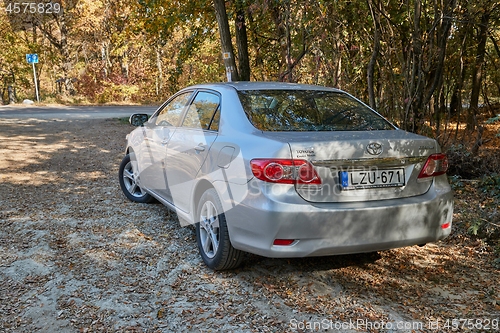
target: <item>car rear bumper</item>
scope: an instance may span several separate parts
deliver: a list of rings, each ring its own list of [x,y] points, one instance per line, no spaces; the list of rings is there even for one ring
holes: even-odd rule
[[[431,242],[444,238],[450,234],[453,211],[453,195],[445,176],[436,178],[427,193],[414,197],[356,203],[326,203],[316,204],[307,202],[297,195],[292,187],[279,195],[262,193],[248,196],[238,204],[230,206],[229,202],[225,200],[226,217],[232,244],[237,249],[267,257],[301,257],[370,252]],[[275,239],[295,240],[288,246],[272,245]]]

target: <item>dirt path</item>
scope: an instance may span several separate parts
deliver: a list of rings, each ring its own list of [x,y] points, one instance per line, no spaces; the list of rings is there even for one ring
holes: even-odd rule
[[[31,120],[15,121],[0,118],[0,332],[306,332],[311,331],[352,332],[452,332],[453,324],[461,326],[457,331],[494,331],[495,320],[500,320],[500,274],[493,264],[492,249],[479,242],[472,242],[459,235],[423,248],[413,247],[371,254],[289,260],[279,260],[250,256],[242,268],[229,272],[213,272],[205,267],[198,256],[192,229],[179,227],[176,217],[159,204],[144,205],[128,202],[120,191],[117,179],[117,167],[123,155],[125,135],[132,129],[116,120],[89,120],[55,121]],[[457,213],[454,222],[460,223],[462,217]]]

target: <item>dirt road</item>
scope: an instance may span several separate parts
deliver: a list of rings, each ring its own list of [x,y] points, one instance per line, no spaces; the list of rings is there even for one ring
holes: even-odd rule
[[[307,332],[311,331],[350,332],[452,332],[452,323],[466,326],[459,331],[478,331],[460,319],[469,319],[493,331],[495,320],[500,320],[500,274],[492,264],[492,251],[484,245],[455,235],[442,242],[424,247],[412,247],[373,254],[287,260],[270,259],[250,255],[241,269],[228,272],[214,272],[206,268],[199,258],[192,229],[179,227],[176,217],[159,204],[135,204],[127,201],[120,191],[117,179],[118,165],[123,155],[125,135],[132,129],[116,120],[0,120],[0,332]],[[463,218],[458,212],[455,217],[456,224]]]

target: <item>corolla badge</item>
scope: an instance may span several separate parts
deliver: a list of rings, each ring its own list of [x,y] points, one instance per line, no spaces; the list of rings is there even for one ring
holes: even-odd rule
[[[382,153],[383,149],[382,145],[378,143],[373,142],[369,144],[368,145],[366,148],[367,152],[372,155],[379,155]]]

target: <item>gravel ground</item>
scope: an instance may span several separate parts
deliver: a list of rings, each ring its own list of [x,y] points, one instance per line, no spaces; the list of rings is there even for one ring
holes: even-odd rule
[[[197,252],[193,228],[180,228],[176,216],[159,204],[136,204],[127,201],[119,189],[117,175],[127,134],[132,128],[116,120],[0,120],[0,332],[303,332],[316,331],[347,332],[451,332],[456,319],[462,331],[493,331],[495,320],[500,320],[500,280],[491,249],[481,242],[473,242],[460,236],[453,236],[444,241],[422,247],[411,247],[371,254],[301,259],[270,259],[249,255],[241,269],[227,272],[213,272],[204,266]],[[472,327],[462,319],[481,320],[481,326]],[[458,213],[454,218],[458,224],[461,218]]]

